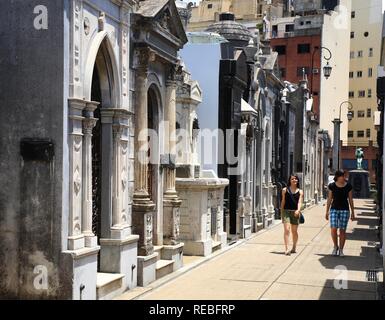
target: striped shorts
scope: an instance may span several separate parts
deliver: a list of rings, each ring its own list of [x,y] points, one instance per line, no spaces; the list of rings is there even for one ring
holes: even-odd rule
[[[350,216],[350,211],[348,210],[341,210],[331,209],[330,212],[329,221],[330,219],[330,224],[331,228],[336,228],[346,230]]]

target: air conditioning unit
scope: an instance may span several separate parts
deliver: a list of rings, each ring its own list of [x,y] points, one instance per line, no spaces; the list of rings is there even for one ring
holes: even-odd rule
[[[313,74],[319,74],[320,70],[317,68],[313,68]]]
[[[374,126],[377,128],[375,129],[379,129],[381,124],[381,112],[379,111],[375,111],[374,114]]]

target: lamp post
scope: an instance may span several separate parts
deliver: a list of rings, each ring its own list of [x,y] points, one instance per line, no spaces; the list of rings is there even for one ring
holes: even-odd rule
[[[314,59],[315,53],[319,50],[320,50],[322,54],[322,50],[326,50],[327,51],[329,55],[328,56],[324,56],[324,58],[327,62],[326,66],[323,67],[323,72],[326,79],[328,79],[330,76],[332,71],[332,67],[329,65],[329,61],[332,57],[332,53],[331,52],[327,47],[321,47],[323,46],[319,47],[314,47],[311,63],[311,83],[310,87],[311,91],[311,94],[313,94],[313,89],[314,65]]]
[[[347,115],[348,121],[352,120],[353,115],[352,111],[353,107],[352,103],[349,101],[344,101],[340,104],[339,109],[339,118],[336,118],[332,121],[334,125],[334,133],[333,154],[333,167],[334,171],[340,169],[340,126],[342,122],[341,119],[341,115],[342,105],[346,103],[350,105],[348,107],[348,111]]]

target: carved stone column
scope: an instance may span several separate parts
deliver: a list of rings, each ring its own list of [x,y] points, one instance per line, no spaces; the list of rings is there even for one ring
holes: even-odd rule
[[[83,118],[82,113],[86,105],[85,101],[78,99],[69,99],[69,134],[68,138],[69,146],[69,214],[68,237],[68,250],[75,250],[83,248],[85,245],[84,235],[82,233],[82,154],[82,139],[83,141],[82,124]]]
[[[111,223],[112,209],[112,165],[111,160],[113,156],[113,144],[112,129],[114,110],[106,108],[101,108],[100,111],[101,130],[102,134],[101,142],[102,146],[101,163],[102,164],[101,171],[101,200],[100,223],[101,227],[100,231],[102,239],[109,239],[111,236],[111,229],[112,221]]]
[[[128,156],[127,152],[128,144],[128,111],[121,109],[117,109],[114,114],[114,118],[112,127],[113,133],[113,157],[112,170],[113,174],[112,191],[112,218],[111,237],[114,239],[125,239],[130,233],[128,222],[129,219],[128,214],[128,195],[127,191],[128,169],[127,170]]]
[[[135,49],[134,54],[135,82],[135,101],[134,105],[135,111],[135,133],[134,146],[135,150],[134,167],[135,173],[134,190],[132,210],[132,224],[133,232],[139,235],[138,250],[138,285],[144,286],[152,282],[156,279],[156,265],[158,253],[154,252],[153,241],[153,220],[155,205],[150,198],[148,190],[148,106],[148,88],[147,83],[149,62],[154,60],[155,56],[148,48],[139,47]]]
[[[180,76],[181,72],[179,65],[172,65],[169,70],[169,75],[166,85],[165,116],[165,120],[168,127],[165,144],[168,148],[168,164],[165,168],[165,187],[163,204],[164,206],[163,210],[164,244],[169,245],[177,245],[179,241],[180,209],[181,201],[178,197],[175,187],[176,169],[175,165],[176,157],[176,97],[177,77]]]
[[[97,246],[97,239],[92,230],[92,131],[97,121],[94,117],[94,111],[97,107],[99,103],[95,102],[88,102],[84,111],[83,130],[83,195],[82,230],[85,237],[85,247],[93,247]]]
[[[148,48],[139,48],[135,50],[134,61],[136,71],[135,76],[135,159],[134,164],[135,176],[133,202],[133,231],[140,236],[138,254],[142,256],[147,256],[153,254],[153,244],[152,229],[153,217],[155,206],[149,197],[148,188],[148,154],[148,144],[147,140],[148,132],[148,93],[147,82],[149,61],[153,59],[153,55]]]

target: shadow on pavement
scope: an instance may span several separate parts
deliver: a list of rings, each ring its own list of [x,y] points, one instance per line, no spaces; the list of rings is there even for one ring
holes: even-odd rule
[[[361,271],[365,272],[369,269],[374,268],[376,264],[376,255],[379,253],[375,247],[362,247],[361,250],[360,256],[350,256],[345,251],[345,257],[334,256],[327,254],[328,255],[322,254],[316,254],[321,257],[319,260],[324,267],[328,269],[336,269],[337,266],[343,266],[347,268],[347,270],[354,271]]]
[[[283,251],[272,251],[269,253],[280,255],[285,255],[285,252]]]
[[[378,217],[378,216],[375,212],[371,211],[364,211],[360,212],[357,216],[357,217],[364,216],[374,217]]]
[[[343,289],[341,280],[328,279],[325,283],[324,288],[320,295],[319,300],[376,300],[376,284],[372,282],[364,281],[359,281],[347,280],[347,289]]]

